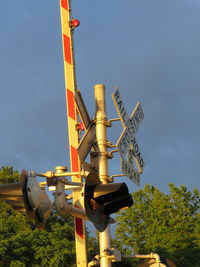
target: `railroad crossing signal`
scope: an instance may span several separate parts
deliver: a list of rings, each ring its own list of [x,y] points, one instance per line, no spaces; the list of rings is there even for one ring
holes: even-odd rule
[[[23,169],[21,176],[21,182],[17,183],[6,184],[0,185],[0,199],[4,200],[9,204],[16,210],[27,214],[29,218],[34,220],[36,227],[40,229],[44,229],[46,221],[50,215],[52,206],[51,202],[48,196],[44,190],[42,190],[40,186],[34,177],[29,176],[29,174]]]
[[[93,223],[95,227],[99,232],[103,232],[109,224],[110,219],[109,215],[117,212],[121,210],[132,206],[133,204],[132,196],[129,193],[128,188],[125,183],[102,184],[98,178],[95,180],[92,174],[89,174],[84,185],[80,199],[81,205],[87,216],[89,220]]]
[[[109,184],[108,169],[107,161],[109,157],[109,153],[107,152],[108,142],[106,136],[106,127],[109,125],[106,117],[104,85],[96,85],[96,91],[101,92],[96,95],[96,115],[95,119],[96,123],[90,119],[80,93],[77,89],[76,80],[73,41],[72,35],[74,28],[78,27],[80,22],[76,19],[72,19],[71,12],[71,0],[60,0],[61,23],[64,63],[64,69],[68,122],[69,144],[71,172],[70,175],[64,172],[64,168],[60,165],[57,169],[57,176],[50,177],[54,173],[50,171],[46,173],[48,178],[72,176],[72,182],[66,184],[77,187],[72,194],[73,204],[68,203],[65,193],[65,185],[66,179],[47,179],[47,186],[55,186],[56,190],[55,199],[55,206],[62,217],[70,213],[75,217],[75,234],[77,258],[77,267],[85,267],[89,266],[86,253],[86,234],[84,220],[88,217],[94,224],[99,231],[105,231],[100,236],[100,265],[109,267],[111,259],[116,262],[122,258],[117,251],[110,248],[109,230],[107,227],[109,223],[109,215],[125,208],[132,206],[133,202],[132,198],[125,183]],[[19,183],[0,186],[0,199],[3,199],[12,204],[14,208],[27,213],[30,218],[34,219],[36,224],[39,228],[43,228],[50,214],[52,206],[48,196],[38,183],[33,173],[29,176],[25,169],[21,176],[22,181]],[[129,119],[117,88],[113,95],[114,102],[122,122],[123,127],[125,128],[118,142],[118,147],[122,160],[122,171],[139,184],[139,172],[133,168],[133,158],[137,162],[140,173],[144,170],[144,162],[134,136],[143,117],[143,113],[140,103]],[[91,178],[87,178],[85,183],[82,182],[82,177],[81,172],[85,168],[98,170],[98,177],[99,181],[93,181],[93,172],[89,171]],[[84,162],[92,147],[97,156],[97,160],[91,157],[91,165]],[[86,130],[80,142],[79,130]],[[84,200],[83,208],[81,211],[81,200]],[[80,128],[79,119],[79,115],[82,121],[82,125]],[[106,253],[111,252],[112,257]],[[98,144],[93,144],[95,140]],[[127,153],[127,159],[124,158]],[[80,205],[76,206],[80,201]]]
[[[120,154],[121,166],[122,173],[126,175],[134,182],[138,185],[140,184],[140,175],[143,171],[145,164],[138,144],[135,135],[138,130],[141,123],[144,117],[144,113],[142,109],[142,106],[140,102],[138,102],[129,119],[128,114],[122,101],[122,98],[118,88],[116,88],[112,94],[112,98],[117,111],[124,129],[121,134],[117,142],[118,150]],[[134,168],[134,161],[136,162],[138,170]]]

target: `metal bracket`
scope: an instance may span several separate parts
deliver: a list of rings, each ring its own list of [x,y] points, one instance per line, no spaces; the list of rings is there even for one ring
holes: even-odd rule
[[[120,118],[114,118],[112,119],[111,119],[107,121],[109,126],[107,127],[112,127],[112,122],[120,121]]]
[[[113,154],[110,152],[99,152],[99,154],[103,155],[101,156],[105,156],[109,159],[112,159],[113,158]]]
[[[116,143],[114,146],[110,141],[107,141],[106,144],[108,148],[112,148],[117,147]]]
[[[100,255],[96,255],[93,259],[93,260],[88,263],[88,267],[100,266],[99,265],[101,256],[100,258]]]
[[[113,262],[121,262],[121,251],[115,248],[107,248],[105,249],[104,250],[105,254],[107,255],[105,256]]]
[[[113,157],[112,153],[110,152],[101,152],[94,151],[90,152],[91,155],[95,157],[96,157],[100,156],[98,155],[105,156],[109,159],[112,159]]]
[[[113,183],[114,181],[112,177],[113,176],[109,176],[108,178],[107,176],[107,182],[109,183]]]
[[[159,254],[158,254],[151,252],[150,254],[146,255],[122,255],[122,258],[131,258],[146,259],[154,259],[156,264],[157,262],[158,264],[158,266],[161,267],[166,267],[166,265],[162,264],[160,258]]]
[[[112,154],[118,152],[118,149],[116,149],[109,152]]]
[[[100,123],[105,125],[107,127],[111,127],[112,125],[112,124],[109,120],[102,118],[104,119],[100,118],[99,119],[95,119],[93,120],[95,124],[98,124],[100,121]]]

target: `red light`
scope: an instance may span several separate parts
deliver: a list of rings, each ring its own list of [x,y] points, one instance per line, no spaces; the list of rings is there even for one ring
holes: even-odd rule
[[[71,26],[74,28],[78,27],[80,25],[80,21],[77,19],[73,19],[71,22]]]
[[[90,199],[89,201],[89,205],[92,210],[97,210],[100,206],[94,199]]]
[[[84,131],[85,129],[84,125],[81,121],[78,125],[78,129],[81,131]]]

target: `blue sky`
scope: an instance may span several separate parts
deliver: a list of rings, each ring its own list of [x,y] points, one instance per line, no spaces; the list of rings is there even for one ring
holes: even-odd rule
[[[167,191],[167,184],[172,181],[177,185],[184,184],[191,190],[195,187],[199,188],[200,128],[199,122],[200,106],[200,1],[190,0],[117,0],[103,1],[87,0],[82,1],[72,0],[73,17],[80,19],[80,27],[75,30],[75,45],[77,80],[78,87],[81,91],[91,117],[94,115],[93,85],[99,82],[106,85],[108,119],[118,116],[111,98],[111,94],[117,84],[122,95],[126,108],[130,115],[137,101],[142,101],[145,117],[136,136],[146,164],[145,170],[141,178],[141,187],[148,183],[158,187],[163,191]],[[53,170],[56,165],[69,165],[67,133],[67,125],[60,25],[59,1],[39,0],[32,1],[28,0],[9,0],[1,2],[0,17],[0,76],[0,121],[1,125],[0,144],[0,166],[9,165],[20,171],[24,168],[28,170],[42,171]],[[108,134],[109,140],[115,143],[120,135],[123,126],[116,122]],[[119,156],[115,154],[115,158],[109,162],[110,174],[120,173]],[[127,181],[131,192],[139,188],[127,179],[120,178],[116,181]]]

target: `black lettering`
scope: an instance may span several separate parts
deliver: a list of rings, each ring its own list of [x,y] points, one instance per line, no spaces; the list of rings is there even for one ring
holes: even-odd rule
[[[121,112],[122,105],[122,101],[118,101],[120,102],[117,102],[117,104]]]
[[[133,138],[134,138],[132,131],[130,127],[128,127],[129,139],[130,137],[131,144],[133,142]]]
[[[125,120],[126,112],[125,111],[122,117],[125,122]],[[124,108],[123,107],[123,109],[124,109]]]
[[[137,128],[137,126],[135,120],[133,118],[133,122],[134,124],[136,130]]]
[[[139,148],[137,144],[134,145],[134,150],[136,154],[136,156],[138,156],[137,153],[139,152]]]
[[[126,140],[129,145],[130,142],[130,138],[128,132],[126,132],[125,135]]]
[[[141,153],[139,151],[137,154],[137,159],[140,160]],[[137,147],[138,149],[138,146]]]
[[[115,94],[114,95],[117,102],[120,97],[119,91],[116,90]]]
[[[136,143],[136,138],[134,136],[133,141],[133,145],[137,144]]]
[[[124,146],[124,150],[128,149],[127,148],[127,144],[125,138],[123,138],[122,142]]]
[[[133,150],[129,149],[129,160],[127,160],[131,163],[133,163],[133,158],[132,151]]]
[[[125,151],[122,147],[123,143],[120,143],[120,150],[122,153],[123,155]]]
[[[136,130],[135,129],[134,123],[133,119],[130,119],[130,124],[133,134],[134,134]]]
[[[139,162],[140,163],[140,167],[143,168],[144,166],[144,162],[142,157]]]
[[[140,121],[138,117],[138,116],[137,112],[134,117],[135,121],[137,125],[137,127]]]
[[[125,171],[127,172],[128,167],[126,162],[125,164]]]
[[[144,115],[139,105],[138,110],[139,118],[142,119],[143,119]]]

